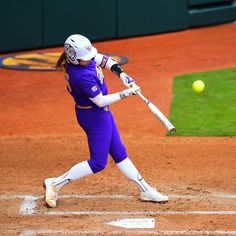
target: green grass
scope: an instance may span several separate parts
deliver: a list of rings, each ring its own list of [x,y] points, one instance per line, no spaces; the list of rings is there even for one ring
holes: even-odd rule
[[[174,80],[173,96],[172,100],[170,116],[171,121],[177,129],[176,135],[183,136],[236,136],[236,68],[231,69],[227,69],[216,71],[212,71],[176,76]],[[192,89],[192,83],[199,79],[204,81],[206,86],[204,91],[200,93],[195,93]]]

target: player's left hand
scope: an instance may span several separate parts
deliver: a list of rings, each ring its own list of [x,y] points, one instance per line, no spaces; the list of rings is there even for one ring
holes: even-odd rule
[[[135,85],[135,81],[129,76],[124,72],[123,71],[120,75],[120,78],[123,82],[126,87],[131,88]]]

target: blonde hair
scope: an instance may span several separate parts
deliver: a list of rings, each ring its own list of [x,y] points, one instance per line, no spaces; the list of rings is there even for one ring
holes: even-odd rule
[[[66,56],[65,52],[63,52],[57,61],[56,66],[55,64],[56,69],[63,70],[61,71],[66,71],[67,66],[69,63]]]

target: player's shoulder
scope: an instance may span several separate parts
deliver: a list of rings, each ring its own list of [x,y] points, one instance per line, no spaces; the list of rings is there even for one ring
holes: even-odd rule
[[[71,82],[79,85],[80,84],[88,83],[94,80],[95,80],[96,75],[94,71],[95,70],[92,70],[87,67],[71,65],[67,67],[67,72],[69,76],[69,78]]]
[[[84,66],[69,64],[67,68],[67,73],[72,76],[76,76],[75,77],[84,75],[89,74],[89,68]]]

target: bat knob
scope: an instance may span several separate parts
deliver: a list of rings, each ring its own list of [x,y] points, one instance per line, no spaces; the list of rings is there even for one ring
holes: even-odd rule
[[[172,128],[169,132],[171,133],[169,134],[175,134],[176,132],[176,128]]]

